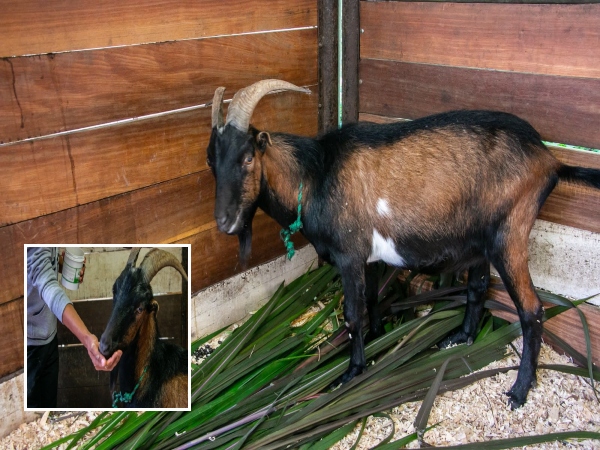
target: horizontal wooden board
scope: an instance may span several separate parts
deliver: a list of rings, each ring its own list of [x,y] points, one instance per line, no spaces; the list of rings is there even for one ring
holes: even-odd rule
[[[547,200],[541,210],[538,218],[552,222],[600,233],[600,191],[590,187],[574,185],[566,183],[560,183]],[[600,169],[600,155],[592,152],[572,150],[552,145],[550,149],[556,158],[565,164]],[[364,113],[359,116],[359,120],[379,123],[388,123],[398,120],[388,117]]]
[[[552,332],[560,337],[579,352],[585,355],[587,354],[585,338],[580,317],[576,311],[572,310],[568,310],[549,320],[544,323],[544,328]],[[596,365],[600,367],[600,308],[587,304],[583,304],[578,307],[585,315],[589,327],[591,342],[593,361]],[[492,284],[488,292],[488,297],[498,301],[514,309],[514,304],[500,281],[496,279]],[[494,311],[494,314],[504,318],[513,322],[519,319],[517,316],[503,311]],[[547,308],[553,306],[552,304],[545,304]],[[544,340],[548,339],[544,336]]]
[[[197,227],[212,220],[213,213],[214,183],[213,178],[209,171],[204,171],[134,191],[0,228],[0,244],[6,251],[8,257],[0,259],[0,272],[4,275],[0,280],[0,304],[23,295],[23,284],[24,244],[59,244],[78,243],[82,244],[125,243],[131,244],[140,243],[151,244],[171,242],[184,231],[192,234]]]
[[[201,172],[135,191],[0,228],[0,247],[7,249],[7,257],[0,260],[0,271],[5,275],[0,280],[0,304],[23,295],[23,284],[24,244],[47,243],[63,244],[72,243],[98,244],[119,243],[191,243],[192,292],[222,279],[222,273],[236,273],[235,264],[228,263],[237,259],[237,239],[218,232],[213,218],[214,198],[214,180],[209,170]],[[259,215],[255,222],[254,242],[255,258],[250,263],[254,265],[280,255],[284,252],[284,245],[272,245],[273,241],[279,241],[278,227],[274,222]],[[206,260],[212,258],[214,263],[207,264]],[[199,277],[195,270],[204,270]],[[263,225],[262,219],[269,225]]]
[[[0,60],[0,144],[34,137],[202,104],[211,101],[215,89],[222,84],[227,87],[226,98],[231,98],[236,90],[261,79],[280,78],[299,85],[316,85],[317,33],[315,29],[309,29],[198,40],[192,40],[49,55],[24,57]]]
[[[538,218],[552,222],[600,233],[600,190],[590,187],[564,183],[559,183],[541,209]],[[600,154],[583,151],[570,150],[559,147],[550,146],[551,151],[558,159],[565,164],[600,169]]]
[[[367,59],[360,62],[360,112],[412,119],[440,112],[458,109],[489,109],[511,112],[529,121],[540,133],[545,140],[600,149],[600,108],[600,79],[591,79],[505,72]]]
[[[600,78],[600,4],[576,5],[547,5],[482,3],[465,4],[442,2],[362,2],[361,7],[361,57],[423,63],[569,76]]]
[[[0,322],[2,325],[2,337],[3,341],[0,347],[0,378],[10,374],[24,367],[24,309],[23,296],[7,303],[0,304]],[[2,276],[6,276],[4,271]]]
[[[216,227],[210,227],[191,237],[174,243],[190,243],[192,248],[192,292],[209,286],[244,270],[239,263],[239,244],[236,236],[228,236],[218,231]],[[254,267],[281,255],[285,253],[285,247],[279,235],[281,228],[276,222],[259,210],[253,222],[253,230],[252,253],[247,268]],[[299,233],[291,237],[297,249],[308,243]]]
[[[210,107],[113,127],[0,147],[0,190],[4,193],[0,199],[0,226],[33,218],[187,175],[206,169],[206,149],[210,136],[211,124]],[[317,93],[309,96],[291,92],[266,96],[256,108],[253,122],[259,127],[304,135],[316,134]]]
[[[221,1],[169,0],[165,1],[145,0],[134,2],[127,2],[112,0],[93,1],[89,0],[68,0],[60,2],[7,0],[3,2],[3,11],[0,20],[3,38],[0,42],[0,57],[129,45],[152,42],[172,41],[193,38],[309,26],[316,25],[316,0],[263,0]]]

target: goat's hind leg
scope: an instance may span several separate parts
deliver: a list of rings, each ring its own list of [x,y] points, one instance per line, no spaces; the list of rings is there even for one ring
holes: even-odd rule
[[[456,344],[466,343],[471,345],[476,336],[478,326],[482,316],[484,308],[484,297],[489,285],[490,277],[490,266],[488,261],[484,261],[483,263],[470,267],[468,273],[467,300],[465,316],[460,330],[449,336],[438,345],[443,348]]]
[[[505,257],[493,262],[501,277],[507,290],[517,309],[521,325],[523,338],[523,351],[516,381],[507,393],[512,410],[525,404],[529,390],[536,383],[536,375],[537,363],[541,345],[543,307],[534,289],[527,265],[527,254],[516,260]]]

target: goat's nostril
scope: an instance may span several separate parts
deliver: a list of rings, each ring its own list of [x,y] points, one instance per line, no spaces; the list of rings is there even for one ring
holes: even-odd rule
[[[221,216],[217,217],[216,216],[216,221],[218,226],[222,227],[226,224],[228,220],[226,215]]]

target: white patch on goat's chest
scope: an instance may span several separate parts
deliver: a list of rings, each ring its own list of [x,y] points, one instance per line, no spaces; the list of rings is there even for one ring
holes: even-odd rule
[[[390,238],[384,238],[375,228],[373,231],[372,248],[371,253],[367,261],[368,263],[381,260],[388,264],[399,267],[403,267],[405,264],[405,260],[397,253],[393,240]]]
[[[380,216],[387,217],[391,217],[391,210],[387,200],[382,198],[379,198],[376,206],[377,212]]]

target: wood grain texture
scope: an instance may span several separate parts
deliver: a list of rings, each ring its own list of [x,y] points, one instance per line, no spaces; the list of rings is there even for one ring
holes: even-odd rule
[[[568,310],[549,320],[544,323],[544,328],[556,334],[568,343],[579,352],[585,355],[587,352],[585,339],[580,317],[576,311],[572,310]],[[584,314],[589,326],[593,359],[595,365],[600,366],[600,308],[587,304],[583,304],[578,307]],[[514,304],[500,281],[497,278],[488,291],[487,297],[498,301],[514,309]],[[518,316],[502,311],[494,311],[494,314],[507,320],[513,322],[518,320]],[[546,308],[553,306],[552,304],[545,304]],[[548,339],[544,336],[544,340]]]
[[[529,121],[540,133],[545,140],[600,149],[600,79],[592,79],[505,72],[378,60],[362,60],[360,66],[362,83],[360,87],[360,112],[412,119],[440,112],[458,109],[489,109],[510,112]]]
[[[9,302],[0,304],[0,322],[2,325],[2,336],[3,342],[0,348],[0,378],[12,373],[24,367],[24,308],[23,297],[21,297]]]
[[[361,37],[361,58],[381,59],[545,74],[600,78],[600,4],[576,5],[547,5],[480,3],[465,4],[442,2],[367,2],[361,1],[361,28],[365,30]]]
[[[209,140],[211,127],[210,107],[117,126],[46,139],[21,143],[0,148],[0,191],[4,192],[0,199],[0,225],[10,224],[48,214],[184,176],[206,169],[206,146]],[[316,134],[317,93],[307,96],[292,92],[284,92],[265,97],[256,108],[253,121],[256,126],[273,131],[283,131],[304,135]]]
[[[600,233],[600,191],[591,187],[575,185],[563,182],[556,187],[543,206],[538,218],[552,222]],[[555,157],[565,164],[600,169],[600,155],[592,152],[572,150],[556,146],[549,146]],[[362,121],[381,123],[389,123],[399,120],[392,118],[378,115],[363,113],[358,117]]]
[[[169,0],[165,1],[147,0],[132,2],[109,0],[94,1],[88,0],[68,0],[60,2],[5,0],[0,21],[3,37],[0,43],[0,57],[129,45],[134,44],[180,40],[221,35],[310,26],[316,25],[316,2],[312,0],[245,0],[237,1],[227,0],[216,2],[209,0]]]
[[[194,40],[49,55],[23,57],[0,60],[0,143],[4,143],[177,109],[210,102],[216,88],[221,85],[227,86],[226,98],[231,98],[236,90],[264,78],[280,78],[298,85],[316,85],[317,33],[315,29],[227,37],[205,40]]]
[[[204,171],[152,186],[39,217],[0,228],[0,245],[6,252],[6,258],[0,259],[0,272],[4,275],[0,280],[0,304],[23,295],[23,284],[24,244],[63,244],[74,243],[91,244],[106,243],[121,244],[125,243],[132,244],[169,243],[182,233],[194,234],[196,228],[213,220],[214,181],[210,171]]]
[[[220,233],[216,230],[213,216],[214,200],[214,179],[209,170],[200,172],[123,194],[0,228],[0,246],[6,250],[6,258],[0,259],[0,270],[5,276],[0,279],[0,304],[23,295],[23,244],[114,243],[191,243],[192,291],[197,290],[221,279],[223,274],[232,274],[237,272],[237,239]],[[279,240],[279,227],[270,219],[256,219],[253,244],[255,256],[250,263],[254,265],[284,254],[284,245],[271,245]],[[200,277],[194,272],[199,269],[203,271]],[[263,227],[264,220],[271,225]],[[214,261],[208,265],[207,258]]]

